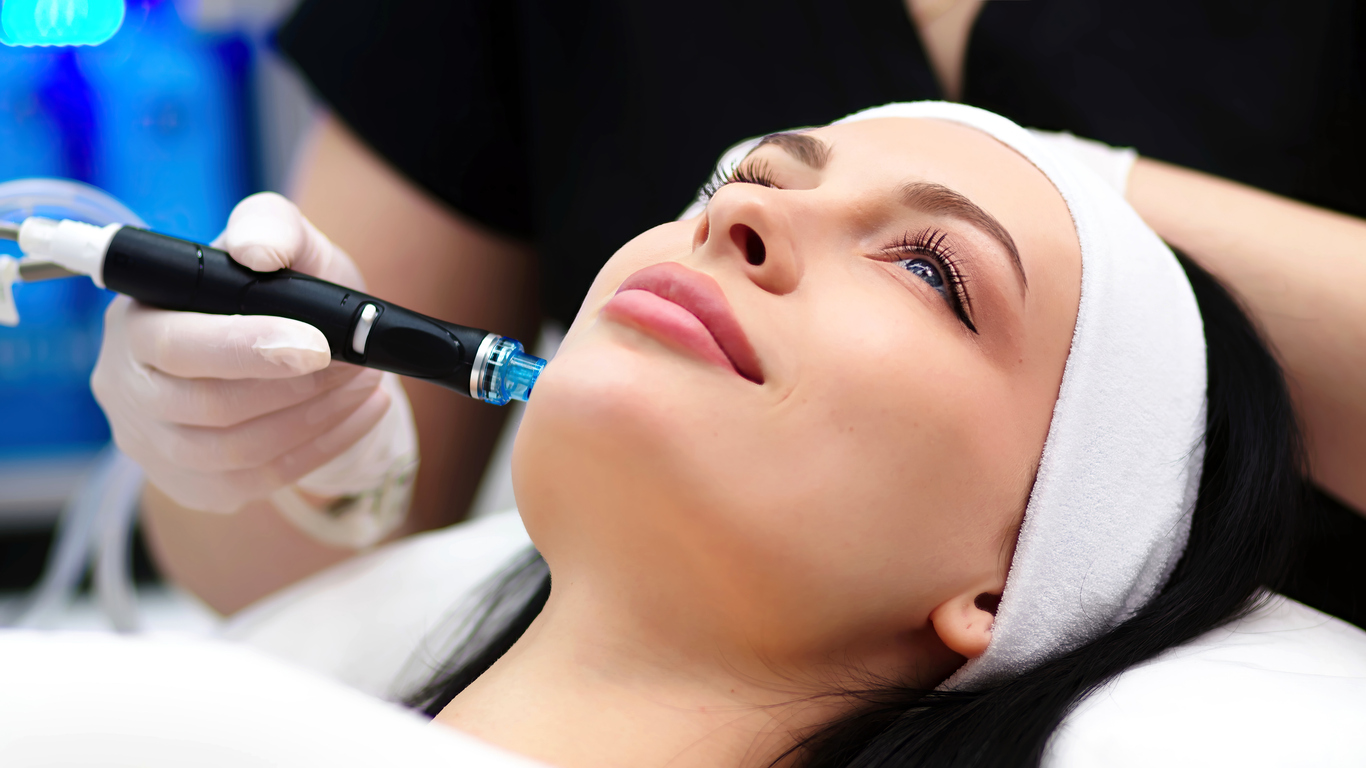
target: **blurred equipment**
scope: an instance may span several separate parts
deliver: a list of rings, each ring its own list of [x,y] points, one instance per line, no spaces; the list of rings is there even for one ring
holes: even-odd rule
[[[95,584],[101,605],[116,629],[129,632],[138,626],[129,560],[130,540],[142,478],[141,469],[111,446],[101,450],[94,461],[65,461],[66,472],[50,478],[47,493],[66,499],[41,582],[24,601],[0,618],[0,626],[36,624],[70,604],[94,554],[96,558]],[[74,306],[80,315],[69,324],[61,323],[65,302],[53,301],[38,305],[42,312],[35,325],[0,336],[0,415],[7,420],[6,438],[53,446],[63,438],[78,446],[107,442],[107,432],[95,432],[90,425],[104,426],[86,383],[99,346],[99,308],[104,304],[93,286],[82,285],[85,281],[60,281],[56,298],[88,297]],[[141,218],[102,191],[77,182],[53,179],[31,179],[0,183],[0,229],[13,229],[13,222],[39,213],[72,217],[93,224],[140,224]],[[0,483],[0,500],[9,493],[11,502],[40,502],[32,496],[32,483]],[[55,464],[39,455],[10,462],[10,473],[30,473]],[[62,329],[70,347],[52,350],[53,328]],[[27,487],[29,499],[15,497]],[[21,296],[30,288],[48,288],[44,286],[23,286]]]
[[[123,0],[7,0],[0,8],[0,42],[13,46],[47,46],[98,45],[111,39],[123,24],[126,9]]]
[[[76,493],[71,496],[63,510],[41,580],[19,603],[0,615],[0,627],[41,627],[70,606],[94,556],[94,584],[100,608],[117,632],[132,632],[139,628],[135,589],[131,578],[130,539],[143,480],[141,468],[111,445],[99,454],[88,477]]]
[[[80,210],[47,209],[47,214],[97,223],[147,224],[171,234],[205,240],[215,237],[235,202],[253,190],[255,133],[251,72],[255,37],[221,24],[210,34],[184,24],[177,4],[164,0],[130,0],[121,30],[101,47],[0,48],[0,182],[27,177],[60,177],[90,183],[109,191],[124,212],[145,211],[148,219],[83,215]],[[13,298],[26,323],[22,329],[0,328],[0,446],[0,530],[50,524],[93,456],[110,440],[107,427],[87,387],[98,348],[102,311],[111,296],[83,280],[20,284]],[[42,212],[22,209],[27,192],[5,188],[0,218],[15,221]],[[0,244],[0,253],[20,255],[10,244]],[[1,8],[6,14],[21,3],[7,0]]]
[[[272,52],[270,38],[275,22],[293,7],[293,0],[3,0],[0,4],[0,220],[16,223],[34,214],[104,225],[115,222],[146,226],[181,237],[207,242],[220,231],[234,202],[256,190],[282,184],[288,160],[313,111],[306,90]],[[0,546],[0,589],[27,587],[38,576],[40,560],[25,553],[42,543],[61,515],[70,520],[77,489],[106,475],[97,460],[109,442],[109,430],[87,386],[99,348],[103,310],[112,295],[83,280],[38,280],[32,273],[14,290],[13,303],[25,320],[22,328],[0,327]],[[49,561],[47,583],[71,570],[70,561]],[[131,504],[124,511],[121,558],[127,559]],[[81,545],[89,554],[100,529],[90,528]],[[20,256],[14,243],[0,242],[0,255]],[[56,179],[91,183],[113,195],[92,188]]]
[[[88,469],[90,460],[108,442],[109,434],[102,415],[89,390],[88,379],[99,350],[102,309],[108,298],[88,281],[55,281],[17,285],[13,301],[26,320],[24,328],[0,328],[0,423],[6,425],[0,433],[0,523],[29,527],[50,520]],[[142,220],[128,208],[99,190],[77,182],[53,179],[30,179],[0,183],[0,220],[11,224],[37,214],[68,217],[95,224],[142,224]],[[5,258],[3,251],[19,255],[12,243],[0,242],[0,259]]]

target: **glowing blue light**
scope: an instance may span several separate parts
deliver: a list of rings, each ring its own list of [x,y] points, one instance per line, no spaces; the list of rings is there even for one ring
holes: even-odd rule
[[[124,0],[3,0],[0,10],[0,43],[12,46],[55,46],[98,45],[112,38],[122,25],[125,14]]]

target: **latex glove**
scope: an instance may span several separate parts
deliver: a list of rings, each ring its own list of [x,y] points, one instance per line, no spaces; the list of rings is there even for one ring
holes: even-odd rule
[[[1068,132],[1055,132],[1029,129],[1031,133],[1060,153],[1071,157],[1094,172],[1122,196],[1126,196],[1129,175],[1139,155],[1134,148],[1118,148],[1096,141],[1078,137]]]
[[[91,388],[104,409],[119,447],[143,466],[150,481],[181,506],[226,514],[293,484],[323,496],[362,492],[377,485],[392,468],[384,463],[399,455],[415,461],[416,440],[405,395],[392,374],[382,387],[382,373],[332,361],[326,338],[314,327],[288,319],[259,316],[223,316],[158,310],[119,296],[107,310],[104,339]],[[294,205],[279,195],[265,193],[246,198],[233,210],[226,230],[214,243],[244,265],[262,272],[287,267],[361,290],[364,281],[352,260],[305,220]]]

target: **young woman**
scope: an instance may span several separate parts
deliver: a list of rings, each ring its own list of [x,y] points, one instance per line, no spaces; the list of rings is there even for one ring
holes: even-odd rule
[[[1034,764],[1069,707],[1118,672],[1235,617],[1284,571],[1301,491],[1297,433],[1280,373],[1235,304],[1207,275],[1173,257],[1111,190],[1001,118],[960,106],[902,105],[808,132],[770,136],[714,191],[701,215],[650,230],[621,249],[601,272],[564,344],[538,384],[517,439],[514,467],[520,513],[541,556],[517,569],[449,667],[413,701],[443,723],[558,766],[857,766]]]

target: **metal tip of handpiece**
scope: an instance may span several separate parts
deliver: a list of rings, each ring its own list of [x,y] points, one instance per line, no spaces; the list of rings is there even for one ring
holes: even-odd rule
[[[0,221],[0,239],[18,241],[22,223]]]

